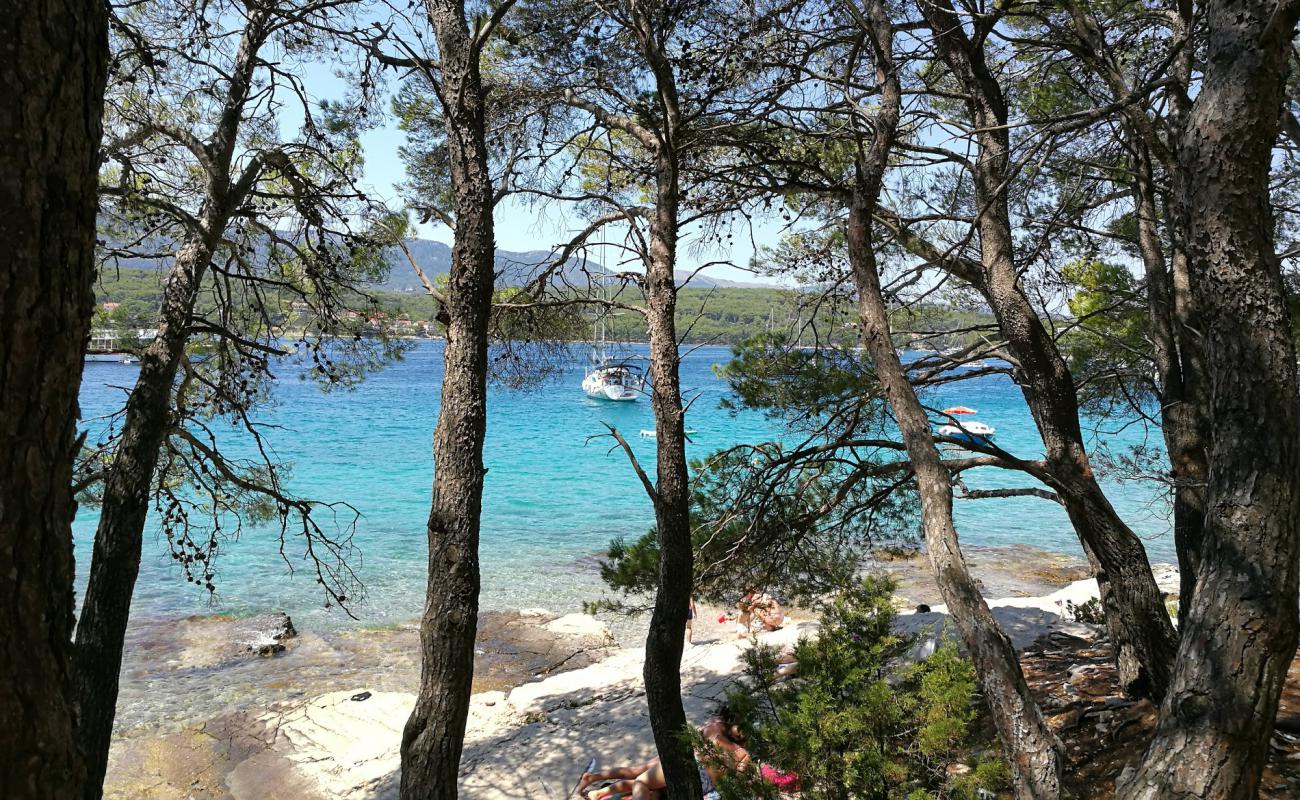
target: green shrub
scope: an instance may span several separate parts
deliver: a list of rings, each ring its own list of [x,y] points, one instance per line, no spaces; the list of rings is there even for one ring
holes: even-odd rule
[[[887,580],[871,579],[840,592],[824,610],[820,636],[801,639],[795,649],[800,668],[796,678],[778,682],[774,676],[777,654],[771,648],[757,647],[749,652],[746,683],[727,697],[728,711],[748,737],[748,748],[755,759],[799,776],[802,800],[910,800],[975,797],[977,788],[997,790],[1002,774],[991,761],[952,780],[946,767],[962,758],[970,746],[975,678],[973,669],[952,644],[942,646],[926,660],[913,664],[905,659],[917,637],[894,630],[896,613],[891,601],[893,585]],[[779,798],[775,788],[750,773],[730,777],[721,788],[725,799]]]

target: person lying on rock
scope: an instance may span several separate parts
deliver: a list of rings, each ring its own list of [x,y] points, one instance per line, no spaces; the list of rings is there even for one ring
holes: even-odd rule
[[[656,758],[642,764],[584,773],[577,787],[576,794],[589,800],[610,800],[614,798],[629,797],[633,800],[653,800],[667,787],[660,759]],[[736,725],[729,725],[720,717],[713,717],[699,730],[705,740],[716,748],[719,756],[703,759],[697,754],[696,763],[706,800],[715,800],[719,797],[717,789],[722,767],[738,771],[745,769],[750,764],[750,753],[743,747],[744,735]],[[587,788],[598,781],[613,781],[587,794]]]
[[[770,594],[748,591],[736,604],[739,614],[737,629],[737,638],[744,639],[752,633],[778,630],[785,621],[785,614],[778,602]]]
[[[775,659],[777,664],[774,674],[775,680],[781,680],[796,675],[799,668],[797,657],[797,648],[795,644],[791,643],[785,645],[776,655]]]

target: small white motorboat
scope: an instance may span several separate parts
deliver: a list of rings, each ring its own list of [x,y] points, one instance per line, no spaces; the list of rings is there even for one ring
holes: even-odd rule
[[[958,420],[957,416],[973,415],[978,413],[975,409],[964,406],[957,406],[944,409],[941,413],[951,421],[939,427],[937,433],[942,436],[973,444],[990,444],[996,434],[996,429],[992,426],[976,420]]]
[[[956,424],[943,425],[938,430],[939,435],[976,443],[991,441],[995,437],[996,431],[994,427],[978,421],[971,420]]]
[[[640,429],[640,436],[644,438],[657,438],[657,432],[653,429]],[[698,431],[694,429],[684,429],[684,435],[688,437],[695,435]]]

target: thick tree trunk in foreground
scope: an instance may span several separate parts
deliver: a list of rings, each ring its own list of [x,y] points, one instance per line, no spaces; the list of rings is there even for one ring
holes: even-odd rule
[[[1059,744],[1046,724],[1024,678],[1014,648],[992,616],[964,562],[952,516],[952,480],[936,449],[927,415],[917,399],[892,342],[886,307],[882,296],[869,234],[870,213],[859,199],[851,211],[848,224],[848,246],[856,285],[865,341],[905,443],[921,497],[923,528],[927,552],[935,579],[974,664],[1014,778],[1016,796],[1025,800],[1043,800],[1060,797],[1062,762]]]
[[[403,732],[401,792],[402,800],[438,800],[455,798],[472,682],[480,580],[478,546],[485,470],[482,455],[486,426],[489,322],[494,276],[493,190],[485,141],[485,96],[480,74],[479,53],[467,26],[463,3],[452,0],[428,0],[426,7],[436,36],[441,60],[440,100],[445,114],[456,224],[444,314],[447,327],[440,412],[434,436],[435,475],[428,527],[428,582],[421,628],[422,671],[418,699]]]
[[[992,307],[1002,334],[1019,363],[1016,377],[1044,442],[1047,468],[1093,567],[1123,684],[1131,692],[1163,696],[1178,639],[1157,587],[1143,545],[1110,504],[1091,470],[1079,421],[1076,390],[1064,359],[1019,284],[1008,202],[1009,144],[1006,103],[1000,86],[984,60],[983,51],[968,38],[949,0],[918,3],[946,64],[966,90],[968,111],[979,132],[979,150],[974,172],[981,254],[980,276],[971,276]]]
[[[1200,568],[1190,608],[1184,610],[1178,659],[1154,738],[1136,773],[1120,785],[1121,798],[1251,798],[1256,796],[1285,674],[1297,650],[1297,558],[1300,547],[1300,404],[1297,400],[1296,358],[1273,239],[1268,176],[1297,8],[1296,3],[1216,2],[1208,5],[1209,38],[1204,79],[1178,154],[1187,179],[1181,200],[1190,215],[1189,270],[1208,372],[1211,441]]]
[[[141,354],[138,378],[127,402],[121,438],[105,481],[101,513],[94,544],[90,576],[76,631],[76,682],[81,711],[77,737],[88,767],[85,796],[93,800],[101,796],[114,720],[125,634],[141,558],[142,541],[160,449],[170,424],[174,378],[188,338],[188,328],[201,279],[213,252],[209,241],[188,241],[181,250],[166,282],[158,335]]]
[[[0,21],[0,188],[0,454],[0,687],[0,795],[10,800],[80,800],[86,772],[74,739],[77,717],[72,670],[73,583],[74,573],[71,524],[75,509],[71,489],[78,393],[92,307],[98,154],[108,42],[104,4],[95,2],[28,2],[9,8]]]
[[[646,659],[643,672],[652,729],[665,774],[668,797],[686,800],[703,796],[691,747],[683,736],[687,723],[681,696],[680,664],[693,577],[693,550],[689,509],[690,495],[679,372],[679,356],[675,325],[676,289],[674,272],[678,231],[677,211],[680,194],[674,156],[668,152],[659,156],[656,204],[650,234],[650,258],[646,273],[647,321],[651,348],[649,366],[656,433],[657,467],[654,503],[659,554],[658,584],[646,644]]]

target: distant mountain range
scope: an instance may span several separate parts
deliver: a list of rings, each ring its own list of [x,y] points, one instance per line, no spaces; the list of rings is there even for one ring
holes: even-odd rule
[[[549,251],[539,250],[520,252],[497,249],[496,254],[496,267],[498,275],[498,285],[515,287],[527,284],[552,255]],[[442,242],[420,239],[407,239],[407,245],[418,264],[430,279],[450,271],[451,248]],[[394,247],[388,258],[390,269],[389,278],[378,287],[386,290],[407,293],[422,293],[424,288],[402,252]],[[692,277],[690,272],[678,271],[677,278],[679,285],[688,280],[691,288],[772,288],[766,284],[742,282],[711,278],[699,273]],[[119,258],[118,265],[124,268],[156,270],[170,266],[169,259]],[[571,259],[562,272],[564,278],[577,285],[586,285],[580,259]],[[588,261],[587,272],[600,274],[605,271],[598,262]]]
[[[497,249],[495,257],[500,286],[518,286],[526,284],[553,255],[550,251],[539,250],[520,252]],[[420,239],[407,239],[407,245],[420,267],[430,277],[449,272],[451,260],[451,248],[442,242]],[[389,260],[391,271],[388,279],[381,287],[391,291],[408,292],[423,292],[423,286],[403,254],[396,250]],[[688,281],[691,288],[772,288],[767,284],[713,278],[701,273],[693,276],[687,271],[678,271],[676,275],[679,285]],[[563,271],[563,276],[575,283],[585,283],[580,259],[571,259]],[[607,271],[597,261],[587,261],[587,272],[599,274]]]

